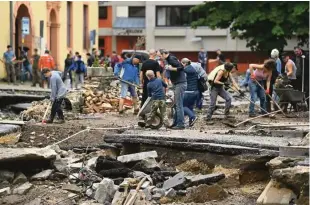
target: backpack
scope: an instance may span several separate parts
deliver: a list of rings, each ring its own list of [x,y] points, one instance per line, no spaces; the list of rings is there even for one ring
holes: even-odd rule
[[[83,64],[85,64],[81,61],[77,61],[77,63],[76,61],[77,67],[75,71],[77,73],[82,73],[83,72],[82,65]]]

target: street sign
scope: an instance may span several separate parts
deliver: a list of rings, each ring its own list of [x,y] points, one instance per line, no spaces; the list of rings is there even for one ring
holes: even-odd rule
[[[22,27],[22,34],[27,35],[31,34],[30,33],[30,19],[27,17],[23,17],[21,21]]]

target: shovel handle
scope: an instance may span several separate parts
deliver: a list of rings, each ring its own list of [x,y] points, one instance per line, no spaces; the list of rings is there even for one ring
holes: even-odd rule
[[[270,115],[270,114],[274,114],[281,111],[282,110],[279,110],[272,112],[264,114],[265,115],[261,115],[251,118],[250,118],[239,123],[234,126],[236,127],[246,122],[259,118]]]
[[[286,115],[283,111],[279,105],[270,95],[271,94],[267,94],[267,95],[273,102],[278,108],[285,117]],[[263,86],[254,78],[255,82],[264,90]]]

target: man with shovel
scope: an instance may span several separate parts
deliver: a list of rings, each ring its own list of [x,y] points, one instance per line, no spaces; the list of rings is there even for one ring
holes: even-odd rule
[[[50,99],[52,103],[52,106],[50,118],[45,122],[48,123],[53,123],[54,118],[56,114],[57,113],[60,123],[64,123],[64,117],[63,112],[61,106],[64,99],[67,93],[67,91],[66,87],[61,78],[61,76],[60,72],[56,71],[52,71],[47,68],[42,69],[42,74],[46,77],[44,78],[48,78],[50,83],[51,91]]]
[[[211,120],[211,118],[216,107],[216,103],[217,97],[218,95],[222,97],[226,101],[225,106],[225,111],[224,113],[226,117],[228,117],[232,99],[228,92],[224,89],[224,85],[225,85],[229,86],[228,81],[228,79],[230,79],[233,85],[238,91],[240,95],[244,95],[244,93],[242,92],[237,84],[231,74],[231,72],[234,67],[235,66],[231,63],[226,63],[217,67],[210,73],[208,77],[208,81],[211,86],[210,97],[210,105],[207,114],[207,124],[211,125],[215,123]]]

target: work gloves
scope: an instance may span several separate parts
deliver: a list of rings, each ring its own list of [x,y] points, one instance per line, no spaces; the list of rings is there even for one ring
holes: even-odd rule
[[[270,94],[270,90],[268,89],[266,89],[265,92],[265,94],[269,95]]]

